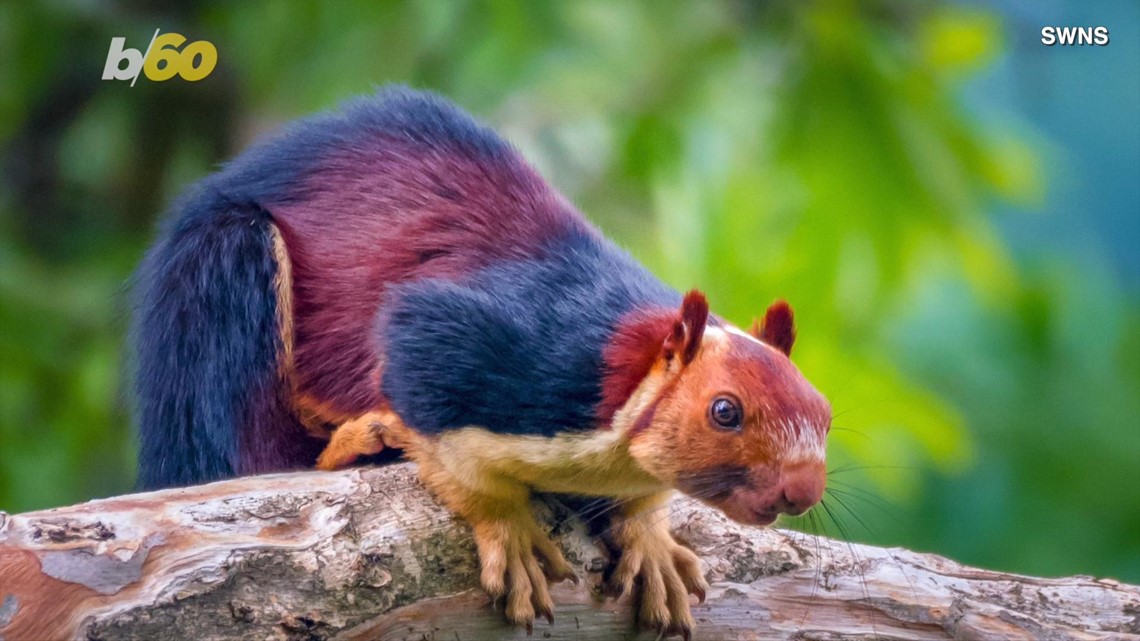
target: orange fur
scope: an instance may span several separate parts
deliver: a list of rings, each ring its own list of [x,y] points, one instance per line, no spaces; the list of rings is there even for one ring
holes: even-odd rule
[[[291,389],[295,389],[295,381],[293,357],[294,332],[293,327],[293,294],[292,265],[283,236],[275,224],[269,224],[273,257],[276,264],[276,273],[274,281],[277,302],[278,330],[282,345],[281,358],[279,365],[281,372]]]
[[[342,424],[354,420],[356,417],[337,409],[330,403],[319,399],[303,392],[295,392],[293,399],[293,407],[298,417],[314,435],[323,438],[330,438],[331,434],[329,426]]]
[[[385,420],[395,415],[390,413],[380,412],[373,412],[342,424],[332,433],[330,441],[318,458],[317,468],[323,470],[334,470],[349,465],[360,456],[376,454],[382,451],[385,446],[384,434]]]

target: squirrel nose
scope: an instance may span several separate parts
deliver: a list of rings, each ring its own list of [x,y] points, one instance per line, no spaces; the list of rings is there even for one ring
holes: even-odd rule
[[[826,483],[826,474],[823,464],[808,463],[795,465],[784,469],[781,474],[782,479],[780,494],[775,506],[776,511],[795,516],[805,512],[822,498]]]

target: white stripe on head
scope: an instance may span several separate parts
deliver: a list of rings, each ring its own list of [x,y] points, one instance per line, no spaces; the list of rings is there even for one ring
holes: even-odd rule
[[[779,421],[780,433],[775,439],[779,447],[779,456],[783,463],[806,462],[825,462],[825,430],[820,429],[810,421],[801,417],[783,418]]]
[[[717,338],[724,338],[725,331],[721,328],[710,324],[706,325],[704,335],[707,336],[711,336]]]
[[[745,338],[754,342],[764,345],[767,345],[764,343],[751,334],[744,331],[737,327],[730,325],[729,324],[726,328],[728,332]]]

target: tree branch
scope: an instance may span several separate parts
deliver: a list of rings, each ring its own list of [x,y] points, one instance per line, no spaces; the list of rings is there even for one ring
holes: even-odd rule
[[[22,515],[0,514],[0,641],[32,639],[340,639],[345,641],[525,638],[525,631],[507,627],[477,585],[476,554],[467,528],[438,506],[418,484],[410,464],[332,473],[302,473],[244,478],[197,487],[124,496]],[[675,532],[702,556],[712,588],[704,605],[694,605],[698,639],[1012,639],[1140,639],[1140,587],[1091,578],[1039,579],[968,568],[934,555],[837,542],[793,532],[748,528],[731,523],[714,510],[679,500],[671,513]],[[545,639],[605,639],[633,637],[629,602],[603,603],[595,596],[607,560],[577,521],[556,504],[538,506],[584,582],[555,586],[556,623],[536,625],[535,636]]]

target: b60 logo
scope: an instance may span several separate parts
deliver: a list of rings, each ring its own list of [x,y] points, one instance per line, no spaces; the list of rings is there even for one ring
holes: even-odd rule
[[[102,77],[103,80],[130,80],[132,88],[141,71],[150,80],[158,82],[167,80],[177,75],[187,81],[198,81],[208,76],[215,68],[218,56],[216,48],[212,43],[202,40],[186,44],[187,38],[180,34],[171,32],[160,35],[157,29],[145,53],[133,48],[125,48],[125,37],[112,37]]]

